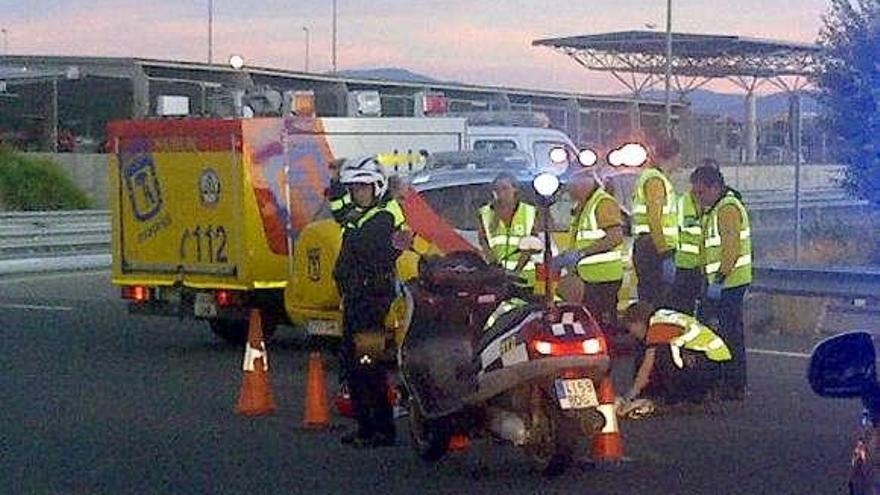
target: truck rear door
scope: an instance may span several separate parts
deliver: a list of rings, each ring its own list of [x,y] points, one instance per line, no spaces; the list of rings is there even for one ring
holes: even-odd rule
[[[126,122],[110,129],[115,135],[115,152],[111,161],[111,180],[115,180],[115,212],[114,260],[115,278],[151,285],[162,285],[179,281],[190,287],[240,288],[238,278],[243,256],[241,239],[244,229],[242,217],[242,186],[243,174],[238,123],[234,121],[206,121],[182,122]]]

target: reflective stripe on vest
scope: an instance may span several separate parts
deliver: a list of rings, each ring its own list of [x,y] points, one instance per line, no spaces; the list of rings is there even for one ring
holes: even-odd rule
[[[358,228],[362,227],[365,223],[376,215],[384,211],[388,212],[392,215],[395,229],[407,229],[404,213],[397,200],[392,199],[383,204],[379,204],[371,208],[367,211],[359,218],[354,222],[353,226]]]
[[[667,246],[671,249],[675,249],[678,243],[678,234],[677,199],[673,186],[666,176],[659,170],[655,168],[648,168],[641,174],[635,187],[632,210],[632,232],[634,236],[651,233],[648,219],[647,196],[645,190],[645,186],[649,179],[657,178],[661,180],[664,186],[666,201],[661,211],[661,222],[663,233]]]
[[[710,283],[714,281],[721,267],[722,253],[722,244],[718,212],[727,205],[733,205],[738,209],[741,219],[741,226],[739,236],[739,253],[733,269],[726,277],[724,283],[724,288],[732,288],[742,286],[752,282],[752,254],[750,228],[750,222],[747,211],[742,203],[733,193],[728,191],[703,218],[702,227],[705,235],[704,246],[704,254],[705,272]]]
[[[336,199],[330,201],[330,207],[331,211],[335,213],[340,211],[352,203],[350,194],[347,193],[342,196]]]
[[[699,213],[693,193],[688,192],[679,196],[677,209],[679,232],[679,242],[675,257],[675,263],[677,267],[685,269],[696,269],[700,263],[700,247],[703,242]]]
[[[598,225],[597,213],[599,204],[605,200],[611,200],[617,206],[616,199],[600,187],[595,190],[585,204],[570,231],[570,245],[577,249],[586,249],[607,236],[607,232]],[[582,280],[593,283],[608,282],[622,280],[624,272],[623,261],[623,252],[624,246],[622,242],[610,250],[584,257],[577,263],[577,271]]]
[[[660,324],[672,325],[682,329],[682,334],[672,339],[669,343],[675,363],[679,368],[683,367],[680,350],[685,349],[696,352],[704,353],[709,360],[717,362],[732,360],[732,354],[724,342],[716,333],[693,317],[689,315],[666,309],[660,309],[653,314],[649,321],[649,326]]]
[[[522,238],[531,235],[536,220],[537,210],[534,206],[520,201],[508,228],[501,219],[496,217],[494,210],[491,205],[484,205],[479,211],[483,230],[490,249],[496,258],[506,270],[515,270],[519,262],[519,244]],[[535,266],[533,261],[529,260],[523,269],[521,273],[534,272]],[[493,223],[496,228],[492,230]]]
[[[500,303],[488,318],[484,326],[484,330],[487,330],[497,322],[497,320],[505,314],[516,309],[527,305],[527,301],[517,298],[511,298]]]

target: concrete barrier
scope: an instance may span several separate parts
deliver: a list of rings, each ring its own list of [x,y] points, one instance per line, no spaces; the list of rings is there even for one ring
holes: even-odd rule
[[[722,165],[721,170],[725,177],[726,182],[732,187],[744,193],[758,191],[794,191],[795,169],[794,165],[735,164],[737,165]],[[839,187],[839,181],[843,176],[845,166],[834,164],[804,164],[801,168],[801,186],[803,190],[829,189]],[[673,174],[671,179],[678,190],[685,190],[689,188],[689,177],[694,167],[687,167],[679,170]]]
[[[62,168],[89,197],[97,209],[108,209],[108,155],[93,153],[26,153],[31,156],[50,159],[59,164]]]

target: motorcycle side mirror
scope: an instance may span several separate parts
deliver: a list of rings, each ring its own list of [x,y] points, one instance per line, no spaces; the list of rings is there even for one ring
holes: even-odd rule
[[[863,397],[876,387],[876,353],[871,335],[866,332],[851,332],[829,338],[819,343],[811,354],[808,372],[808,380],[814,392],[823,397],[844,398]]]

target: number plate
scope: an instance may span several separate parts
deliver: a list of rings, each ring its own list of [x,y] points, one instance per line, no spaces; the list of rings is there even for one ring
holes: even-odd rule
[[[307,333],[310,335],[339,336],[341,335],[341,333],[338,322],[334,320],[309,320],[307,323]]]
[[[593,382],[589,379],[556,379],[555,386],[557,396],[561,408],[565,410],[572,409],[582,409],[599,406],[598,399]]]
[[[201,292],[196,294],[194,305],[194,313],[196,317],[203,317],[208,318],[217,316],[217,306],[212,293],[203,293]]]

